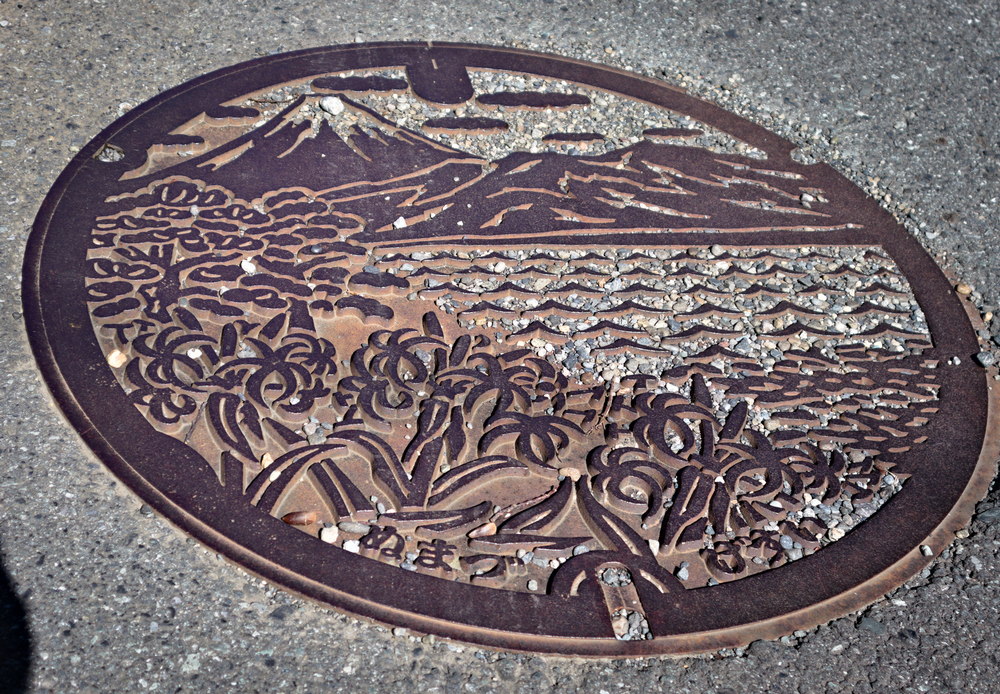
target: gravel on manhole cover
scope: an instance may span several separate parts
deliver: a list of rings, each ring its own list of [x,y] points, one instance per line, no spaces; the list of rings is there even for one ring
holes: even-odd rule
[[[924,250],[877,204],[825,164],[805,164],[788,141],[669,85],[606,67],[513,50],[466,45],[380,44],[318,49],[268,57],[215,72],[164,93],[115,122],[80,152],[56,183],[38,215],[25,266],[25,313],[35,353],[55,398],[89,445],[145,502],[196,538],[246,568],[299,593],[387,623],[492,646],[585,655],[680,653],[737,645],[814,625],[869,603],[922,568],[965,521],[990,480],[995,452],[989,384],[964,301]]]

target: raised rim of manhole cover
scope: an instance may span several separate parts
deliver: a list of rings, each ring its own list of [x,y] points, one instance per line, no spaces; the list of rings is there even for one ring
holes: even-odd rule
[[[737,645],[820,623],[865,605],[920,570],[968,519],[992,476],[997,442],[985,436],[993,416],[988,375],[971,360],[978,340],[960,296],[920,245],[871,199],[825,164],[809,163],[786,140],[658,81],[598,65],[504,48],[395,43],[331,47],[272,56],[220,70],[166,92],[122,117],[81,150],[55,184],[37,216],[24,271],[25,316],[36,358],[63,412],[110,470],[170,521],[239,565],[303,595],[390,624],[496,647],[587,656],[683,653]]]

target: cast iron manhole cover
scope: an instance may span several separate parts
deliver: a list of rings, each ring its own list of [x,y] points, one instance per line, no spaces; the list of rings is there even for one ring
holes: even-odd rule
[[[660,82],[599,66],[512,50],[463,45],[383,44],[318,49],[266,58],[228,68],[170,90],[120,119],[84,148],[56,183],[37,218],[25,271],[25,310],[38,362],[66,415],[112,471],[172,522],[246,568],[312,598],[379,620],[487,645],[576,654],[676,653],[733,645],[811,625],[862,606],[919,570],[965,520],[991,477],[984,445],[990,408],[987,375],[968,358],[978,345],[960,298],[921,247],[871,200],[826,165],[801,163],[788,141]]]

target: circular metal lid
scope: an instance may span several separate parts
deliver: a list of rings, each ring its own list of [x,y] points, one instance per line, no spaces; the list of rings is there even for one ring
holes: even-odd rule
[[[861,190],[766,130],[660,82],[601,66],[507,49],[447,44],[360,44],[273,56],[227,68],[172,89],[122,117],[84,148],[57,181],[38,215],[25,266],[25,314],[38,363],[65,414],[111,471],[179,527],[244,567],[301,594],[377,620],[491,646],[586,655],[681,653],[740,644],[825,621],[872,601],[920,569],[966,519],[991,478],[995,444],[985,438],[991,414],[987,374],[968,358],[978,347],[961,299],[926,252]]]

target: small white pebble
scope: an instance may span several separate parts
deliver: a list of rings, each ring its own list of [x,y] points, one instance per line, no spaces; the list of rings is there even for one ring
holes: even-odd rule
[[[321,109],[332,115],[338,115],[345,110],[345,106],[342,100],[335,96],[326,96],[321,99],[319,104]]]
[[[927,545],[921,545],[920,548],[921,553],[925,556],[932,556],[933,552],[932,548]]]
[[[255,264],[248,259],[244,259],[240,264],[241,268],[248,274],[255,274],[257,269]]]
[[[339,536],[339,529],[335,526],[321,528],[319,536],[323,542],[332,544],[335,543]]]
[[[354,553],[358,553],[360,550],[360,540],[348,540],[343,543],[343,549],[350,552]]]
[[[401,229],[406,227],[407,223],[404,217],[400,215],[393,223],[393,227],[396,229]]]
[[[128,360],[127,356],[119,350],[115,349],[108,355],[107,360],[108,364],[113,368],[118,368],[124,365]]]
[[[186,351],[187,356],[192,359],[197,359],[203,355],[203,351],[199,348],[195,347],[190,349]]]
[[[559,475],[570,478],[571,480],[576,481],[580,478],[581,474],[577,468],[569,467],[563,467],[558,470]]]

